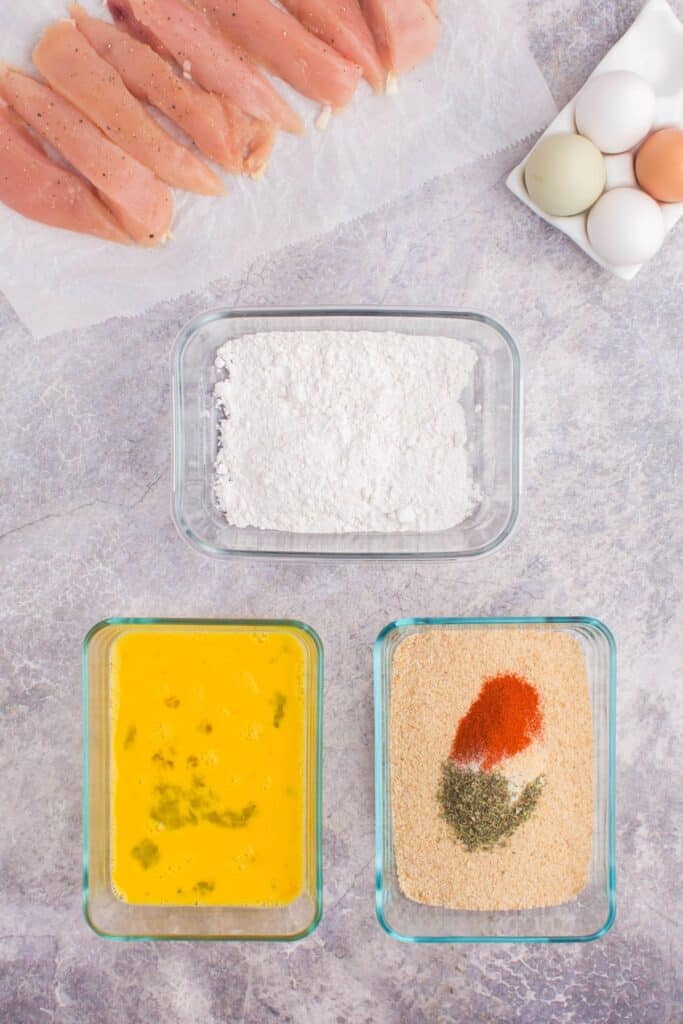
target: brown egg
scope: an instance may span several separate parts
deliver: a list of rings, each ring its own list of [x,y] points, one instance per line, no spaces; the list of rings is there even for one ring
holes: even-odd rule
[[[638,151],[635,162],[635,171],[639,186],[660,202],[683,202],[683,130],[675,127],[668,127],[655,132],[647,138]]]

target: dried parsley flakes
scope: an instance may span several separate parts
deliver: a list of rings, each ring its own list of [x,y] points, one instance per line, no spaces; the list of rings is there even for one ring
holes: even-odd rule
[[[160,852],[158,846],[149,839],[144,839],[134,847],[131,852],[132,856],[138,861],[142,868],[146,870],[155,865],[160,860]]]
[[[444,763],[438,795],[444,817],[460,842],[470,851],[481,849],[490,849],[508,837],[524,822],[529,819],[537,805],[544,783],[543,777],[539,776],[525,786],[519,796],[514,800],[507,777],[497,771],[487,772],[458,766],[455,762],[450,759]]]
[[[286,696],[279,691],[276,691],[272,699],[272,703],[274,704],[273,725],[275,728],[279,728],[285,713],[285,708],[287,700]]]

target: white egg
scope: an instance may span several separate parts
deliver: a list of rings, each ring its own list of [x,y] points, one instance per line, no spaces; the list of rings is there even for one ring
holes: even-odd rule
[[[660,248],[666,233],[666,229],[661,209],[658,203],[641,190],[634,188],[615,188],[604,193],[590,211],[587,218],[587,231],[590,242],[598,255],[607,263],[614,266],[628,266],[642,263],[652,258]]]
[[[634,147],[645,137],[652,127],[655,115],[656,97],[653,89],[645,79],[633,72],[627,71],[613,71],[591,77],[578,95],[575,110],[575,121],[578,132],[589,139],[604,153],[621,153]]]

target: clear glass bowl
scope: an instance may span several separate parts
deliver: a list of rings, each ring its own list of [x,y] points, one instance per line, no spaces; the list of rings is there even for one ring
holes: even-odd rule
[[[83,820],[84,836],[83,893],[86,921],[102,937],[126,940],[139,939],[290,940],[304,938],[316,928],[322,913],[322,812],[322,705],[323,649],[315,632],[303,623],[284,620],[181,620],[146,618],[113,618],[95,624],[85,637],[83,647],[84,802]],[[259,628],[295,635],[304,650],[306,668],[305,713],[305,844],[304,889],[300,896],[288,905],[275,907],[135,905],[118,899],[111,884],[110,843],[111,740],[110,733],[110,649],[123,633],[150,629],[173,631],[235,631]]]
[[[602,937],[612,927],[616,912],[615,867],[615,745],[616,723],[616,646],[611,632],[597,619],[580,617],[535,617],[527,618],[409,618],[390,623],[378,636],[374,650],[376,845],[376,913],[381,926],[395,939],[416,943],[509,942],[587,942]],[[542,627],[571,633],[581,644],[586,658],[592,711],[595,757],[593,850],[587,887],[574,901],[560,906],[529,910],[492,912],[449,909],[423,905],[406,898],[399,887],[394,858],[390,793],[389,722],[392,659],[395,648],[406,636],[421,630],[441,629],[496,628],[514,626],[521,629]]]
[[[241,311],[219,309],[197,316],[180,333],[174,351],[174,451],[173,506],[175,522],[182,536],[204,553],[223,558],[238,554],[303,558],[419,558],[470,557],[491,551],[509,535],[517,518],[520,488],[520,453],[521,387],[519,353],[509,333],[492,319],[477,314],[451,311],[359,309],[263,310]],[[386,533],[306,534],[230,526],[214,504],[213,478],[218,436],[218,415],[213,391],[220,374],[214,363],[217,348],[226,341],[257,332],[280,330],[323,331],[385,330],[457,338],[471,344],[479,356],[472,386],[463,396],[474,479],[481,492],[481,500],[472,515],[453,529],[431,533],[402,532]]]

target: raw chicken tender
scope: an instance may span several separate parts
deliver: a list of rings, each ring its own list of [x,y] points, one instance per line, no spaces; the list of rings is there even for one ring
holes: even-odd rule
[[[335,50],[308,31],[293,17],[267,0],[193,0],[194,4],[205,13],[228,38],[269,71],[285,81],[301,94],[321,104],[337,109],[347,106],[361,77],[361,68],[347,60]]]
[[[360,0],[361,7],[374,38],[381,59],[386,69],[396,75],[410,70],[431,55],[438,41],[439,23],[433,5],[423,0]]]
[[[363,16],[358,0],[282,0],[284,7],[310,31],[351,61],[361,66],[364,77],[377,92],[383,88],[385,72],[369,28]]]
[[[25,217],[48,225],[95,236],[110,241],[126,244],[130,239],[85,181],[50,159],[36,143],[21,121],[0,101],[0,201]]]
[[[235,110],[230,111],[219,98],[177,74],[173,66],[150,47],[122,28],[92,17],[80,6],[73,4],[68,8],[79,29],[102,58],[115,68],[132,94],[156,107],[187,133],[204,153],[231,172],[257,174],[265,169],[275,133],[270,127]]]
[[[154,246],[165,240],[169,232],[173,211],[173,201],[171,191],[148,169],[111,142],[78,110],[47,86],[29,76],[9,68],[0,67],[0,93],[19,115],[83,175],[91,182],[124,228],[137,243],[146,246]]]
[[[77,107],[99,127],[109,138],[132,156],[150,168],[161,179],[171,185],[202,194],[217,195],[225,191],[220,178],[195,154],[169,135],[126,88],[118,72],[98,55],[72,21],[60,21],[47,28],[33,51],[33,62],[53,88]]]
[[[242,51],[233,45],[201,11],[179,0],[108,0],[111,12],[117,20],[135,21],[144,27],[148,40],[155,39],[154,49],[168,52],[191,78],[207,90],[224,96],[246,113],[291,132],[301,133],[304,127],[298,116],[279,95],[267,78]]]

